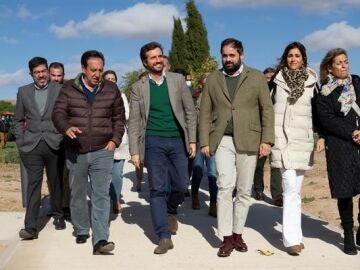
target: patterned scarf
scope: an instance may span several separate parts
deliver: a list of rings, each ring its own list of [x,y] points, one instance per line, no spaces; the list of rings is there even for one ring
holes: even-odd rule
[[[302,95],[305,89],[304,86],[306,80],[308,79],[309,75],[305,66],[298,70],[291,70],[286,67],[285,66],[282,70],[282,74],[284,79],[290,90],[289,98],[291,99],[294,104]]]
[[[321,94],[325,96],[328,96],[332,91],[338,87],[342,87],[340,96],[339,96],[338,100],[341,104],[341,112],[343,112],[345,116],[347,115],[351,108],[353,103],[356,101],[356,96],[354,88],[352,83],[352,79],[350,73],[346,79],[339,79],[334,77],[333,75],[329,74],[328,77],[328,83],[322,86],[321,90]]]

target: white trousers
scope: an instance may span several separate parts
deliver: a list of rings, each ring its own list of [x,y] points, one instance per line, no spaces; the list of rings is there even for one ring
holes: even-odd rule
[[[288,247],[298,245],[302,242],[303,235],[301,225],[301,217],[302,213],[301,208],[301,188],[304,177],[304,170],[287,170],[282,168],[281,171],[282,176],[283,196],[283,223],[282,230],[284,247]]]
[[[218,173],[217,184],[218,188],[217,203],[217,214],[218,234],[220,237],[233,235],[233,233],[242,234],[247,217],[249,208],[251,203],[251,191],[257,159],[257,155],[242,154],[238,154],[235,149],[232,136],[223,136],[215,155],[217,169]],[[237,192],[234,200],[232,196],[235,187],[237,188]]]

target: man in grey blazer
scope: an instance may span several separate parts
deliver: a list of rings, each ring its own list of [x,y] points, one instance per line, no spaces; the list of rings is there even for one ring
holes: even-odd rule
[[[183,201],[189,179],[188,170],[188,157],[193,158],[196,151],[196,113],[192,98],[184,79],[182,75],[164,71],[163,50],[160,44],[156,42],[151,42],[143,46],[140,51],[140,57],[144,66],[148,71],[148,76],[144,77],[134,84],[131,91],[129,125],[129,145],[132,162],[138,169],[143,159],[147,168],[150,191],[150,206],[154,229],[160,240],[154,251],[155,254],[162,254],[173,248],[173,244],[171,240],[171,231],[177,228],[177,221],[175,216],[177,208]],[[171,179],[171,191],[168,195],[168,187],[169,179]]]
[[[34,82],[19,88],[17,95],[16,109],[14,118],[15,124],[15,136],[20,155],[25,167],[28,176],[26,212],[25,219],[25,228],[20,230],[19,235],[21,239],[35,239],[38,237],[37,222],[41,200],[41,188],[43,179],[44,167],[46,170],[50,187],[50,198],[51,208],[54,218],[55,230],[65,229],[65,224],[62,211],[62,187],[61,183],[62,175],[62,170],[59,160],[60,148],[63,137],[56,129],[53,124],[51,117],[55,101],[61,89],[61,85],[55,82],[50,82],[47,60],[41,57],[34,57],[29,62],[29,70]]]
[[[242,63],[243,55],[243,47],[241,42],[230,37],[221,43],[221,52],[223,69],[215,71],[208,76],[202,97],[200,108],[199,133],[202,152],[205,156],[215,155],[216,164],[218,172],[217,184],[218,188],[217,202],[218,234],[223,237],[223,242],[218,252],[218,256],[223,257],[229,256],[233,249],[245,253],[248,249],[242,238],[243,229],[246,221],[251,199],[251,190],[258,154],[260,157],[269,155],[274,139],[274,114],[271,100],[266,80],[261,72],[246,66]],[[235,187],[237,192],[234,200],[232,195]]]

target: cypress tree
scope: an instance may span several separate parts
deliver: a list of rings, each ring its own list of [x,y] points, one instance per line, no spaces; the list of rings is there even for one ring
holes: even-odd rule
[[[202,20],[202,17],[195,4],[194,0],[189,0],[186,5],[187,12],[187,16],[186,20],[187,24],[187,30],[185,34],[186,56],[186,61],[188,69],[195,72],[200,69],[210,56],[209,51],[209,45],[207,35],[207,31],[205,26]]]
[[[171,65],[171,69],[174,70],[178,68],[186,68],[186,64],[185,57],[187,53],[186,54],[185,39],[185,35],[181,22],[182,21],[178,18],[174,18],[174,25],[172,35],[172,43],[171,48],[169,52],[169,61]]]

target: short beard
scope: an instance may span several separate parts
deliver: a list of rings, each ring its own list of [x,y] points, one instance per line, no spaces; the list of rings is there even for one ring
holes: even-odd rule
[[[236,63],[232,66],[234,67],[228,68],[227,68],[225,64],[223,64],[223,68],[226,73],[230,75],[234,74],[238,69],[239,71],[240,65],[241,67],[241,62],[237,62],[239,63]]]

